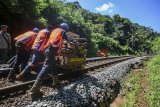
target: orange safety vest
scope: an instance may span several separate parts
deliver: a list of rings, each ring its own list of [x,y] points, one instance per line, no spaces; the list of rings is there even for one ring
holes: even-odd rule
[[[62,37],[62,35],[64,31],[63,29],[57,28],[56,29],[52,31],[49,39],[48,40],[48,41],[44,47],[44,49],[45,49],[51,45],[54,47],[59,48],[58,53],[60,54],[61,49],[63,45],[64,41]]]
[[[25,48],[30,49],[31,49],[31,48],[36,37],[37,33],[36,33],[32,31],[29,31],[25,33],[21,35],[20,35],[13,39],[17,42],[20,42],[24,44]]]
[[[20,35],[13,39],[16,41],[24,37],[26,35],[22,34]]]
[[[48,39],[47,35],[48,31],[47,29],[42,29],[44,30],[39,31],[39,33],[38,33],[36,38],[33,44],[32,49],[39,51],[43,51],[44,47],[46,44]]]

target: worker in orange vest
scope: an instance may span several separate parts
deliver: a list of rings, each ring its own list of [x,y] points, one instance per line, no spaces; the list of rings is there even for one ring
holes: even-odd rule
[[[64,40],[65,39],[69,44],[70,42],[66,34],[67,31],[69,31],[69,27],[68,24],[64,23],[61,23],[59,28],[54,29],[51,33],[50,37],[47,43],[44,47],[45,51],[45,54],[46,58],[42,68],[36,79],[36,81],[32,87],[30,91],[32,93],[41,93],[40,91],[41,81],[44,76],[49,72],[52,71],[56,71],[56,67],[55,56],[60,55],[62,46],[63,46]]]
[[[32,48],[33,52],[32,59],[31,63],[26,66],[24,70],[23,68],[23,71],[18,75],[16,77],[17,80],[21,80],[28,75],[30,75],[30,71],[31,71],[33,67],[38,66],[39,61],[40,62],[44,62],[44,49],[43,51],[45,44],[46,46],[46,44],[48,40],[50,35],[50,30],[51,32],[53,27],[50,25],[47,27],[45,28],[47,29],[40,30],[39,33],[38,33],[36,38],[33,44]]]
[[[8,76],[8,80],[11,81],[13,80],[13,77],[15,73],[19,71],[19,65],[21,65],[21,69],[25,69],[24,68],[29,60],[31,51],[31,48],[39,30],[38,28],[35,28],[31,31],[29,31],[23,34],[18,36],[15,38],[14,39],[16,43],[15,42],[16,50],[16,57],[15,59],[10,66],[11,68],[12,66],[13,70],[11,70]]]

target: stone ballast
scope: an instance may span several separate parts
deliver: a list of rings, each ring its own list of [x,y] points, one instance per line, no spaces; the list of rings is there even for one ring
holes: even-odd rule
[[[50,92],[51,93],[47,96],[42,98],[41,101],[35,101],[25,107],[90,107],[100,107],[98,106],[104,107],[108,106],[111,102],[116,97],[119,92],[120,86],[119,82],[126,74],[130,72],[131,67],[136,64],[136,65],[140,63],[148,57],[139,57],[137,58],[131,59],[117,64],[102,71],[98,73],[76,81],[56,91]]]

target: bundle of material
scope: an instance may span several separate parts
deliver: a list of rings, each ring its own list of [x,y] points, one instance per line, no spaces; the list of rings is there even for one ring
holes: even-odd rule
[[[81,69],[84,67],[85,63],[87,48],[86,50],[87,46],[87,40],[84,38],[80,38],[79,35],[78,35],[74,33],[71,32],[67,33],[67,35],[71,43],[69,45],[68,43],[64,41],[64,43],[63,47],[61,51],[61,56],[58,57],[59,61],[60,67],[61,68],[72,70]]]

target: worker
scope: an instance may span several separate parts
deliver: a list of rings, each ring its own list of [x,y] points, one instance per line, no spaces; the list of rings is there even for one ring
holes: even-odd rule
[[[30,91],[32,94],[37,93],[41,93],[40,90],[41,85],[41,81],[45,76],[47,74],[51,71],[56,71],[56,67],[55,56],[57,56],[61,54],[61,50],[64,43],[64,38],[69,44],[70,42],[66,34],[67,31],[69,31],[69,27],[68,24],[64,23],[61,23],[59,27],[59,28],[54,29],[51,33],[50,37],[47,43],[44,47],[45,53],[45,61],[41,70],[36,79],[36,82],[35,82],[30,90]]]
[[[51,33],[53,27],[51,25],[47,25],[49,26],[44,29],[39,31],[39,32],[33,44],[32,48],[33,52],[32,59],[31,63],[27,65],[23,71],[18,75],[16,77],[17,80],[23,80],[25,76],[26,77],[28,75],[30,75],[30,71],[31,71],[33,67],[38,66],[39,61],[40,62],[44,62],[44,53],[43,48],[46,44],[49,38],[50,34],[50,31]]]
[[[29,60],[31,51],[31,48],[39,30],[38,28],[35,28],[31,31],[29,31],[21,35],[20,35],[14,39],[16,43],[15,42],[16,50],[16,57],[12,64],[11,63],[13,70],[11,70],[8,76],[8,80],[12,81],[13,79],[13,75],[17,72],[19,71],[19,67],[21,64],[21,69],[25,69],[24,68]]]

